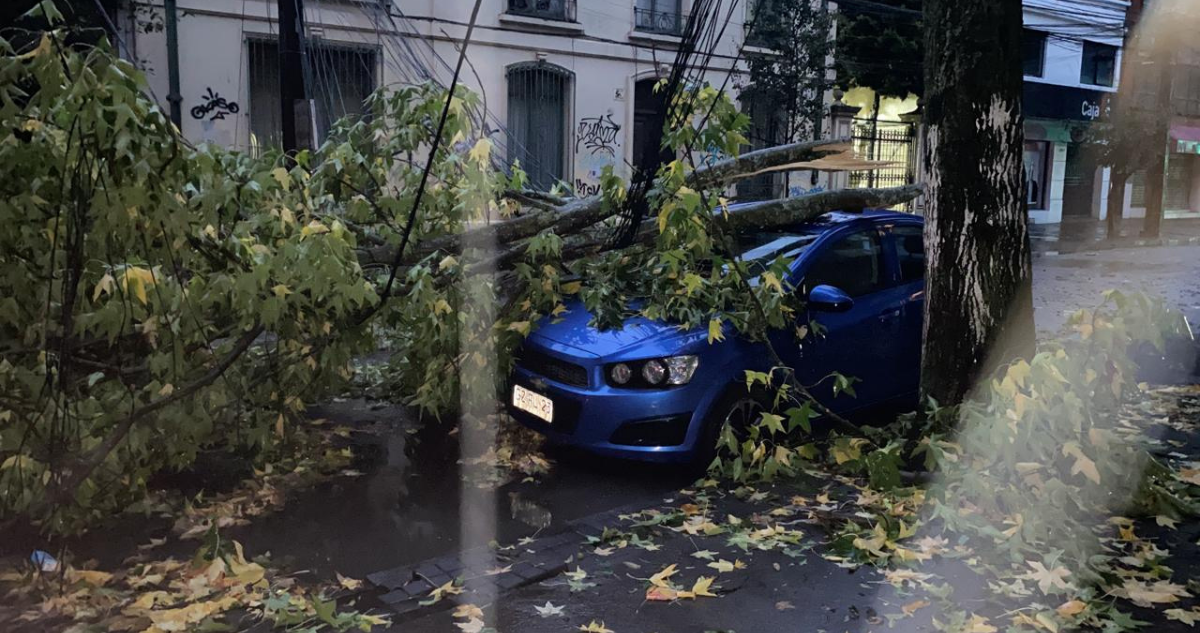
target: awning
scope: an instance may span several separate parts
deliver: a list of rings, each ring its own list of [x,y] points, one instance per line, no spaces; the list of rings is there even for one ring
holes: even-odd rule
[[[1170,137],[1178,141],[1193,142],[1200,142],[1200,127],[1193,127],[1173,125],[1170,130]]]

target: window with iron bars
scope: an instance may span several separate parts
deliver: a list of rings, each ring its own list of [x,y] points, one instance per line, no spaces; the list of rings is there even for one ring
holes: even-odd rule
[[[507,69],[508,94],[508,152],[510,162],[519,161],[526,173],[531,187],[546,191],[565,178],[573,79],[570,71],[543,62],[513,65]]]
[[[685,20],[681,10],[682,0],[637,0],[634,11],[635,17],[635,29],[639,31],[670,35],[681,35]]]
[[[376,75],[377,54],[373,49],[344,46],[308,41],[305,47],[306,58],[305,79],[308,94],[315,101],[317,144],[323,142],[328,136],[334,124],[343,117],[368,116],[365,101],[377,86]],[[280,145],[282,141],[282,106],[280,99],[279,55],[277,42],[268,40],[252,40],[248,43],[249,55],[249,91],[251,147],[254,151]]]
[[[572,22],[576,20],[576,11],[575,0],[508,0],[508,13],[510,14],[556,21],[565,21]]]

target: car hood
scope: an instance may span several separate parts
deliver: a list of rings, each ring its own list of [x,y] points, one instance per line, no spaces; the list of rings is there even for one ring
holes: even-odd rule
[[[622,329],[602,331],[590,325],[592,315],[579,300],[565,303],[567,311],[556,317],[543,319],[529,338],[534,342],[549,343],[568,346],[582,352],[599,357],[620,353],[638,346],[664,342],[687,334],[676,326],[638,316],[627,319]],[[676,349],[663,349],[662,353],[675,353]]]

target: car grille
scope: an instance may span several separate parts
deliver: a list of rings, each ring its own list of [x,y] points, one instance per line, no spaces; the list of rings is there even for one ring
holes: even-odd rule
[[[582,387],[588,386],[588,372],[584,367],[558,359],[543,353],[532,350],[522,350],[518,358],[518,364],[526,370],[564,384]]]

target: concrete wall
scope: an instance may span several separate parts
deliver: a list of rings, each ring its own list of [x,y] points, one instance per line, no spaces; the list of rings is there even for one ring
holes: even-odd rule
[[[506,69],[513,64],[540,60],[565,68],[575,75],[566,179],[584,189],[597,185],[599,171],[608,163],[625,170],[633,142],[633,86],[638,79],[657,77],[673,61],[676,38],[639,32],[634,29],[634,0],[601,2],[578,0],[576,24],[533,19],[506,14],[507,0],[484,0],[462,82],[484,95],[493,125],[504,125],[507,119]],[[248,41],[254,38],[275,38],[279,34],[275,0],[179,0],[179,52],[184,134],[190,139],[248,148],[250,141],[250,103]],[[464,0],[413,0],[400,3],[404,13],[384,14],[374,2],[306,0],[306,18],[310,31],[328,43],[366,47],[376,50],[381,64],[376,74],[386,85],[416,80],[406,60],[418,56],[441,82],[448,83],[452,71],[428,52],[428,44],[404,34],[419,33],[451,67],[457,56],[456,44],[464,38],[472,4]],[[165,108],[168,89],[165,32],[148,32],[136,25],[125,34],[133,55],[144,61],[151,87]],[[733,71],[731,87],[734,93],[748,81],[735,60],[743,35],[744,16],[734,16],[705,76],[717,86]],[[581,121],[599,119],[620,127],[613,142],[601,152],[575,145]],[[209,91],[238,106],[238,112],[217,120],[190,117],[190,108],[207,102]],[[162,15],[161,0],[134,3],[133,17]],[[689,11],[692,0],[683,0],[683,12]]]

